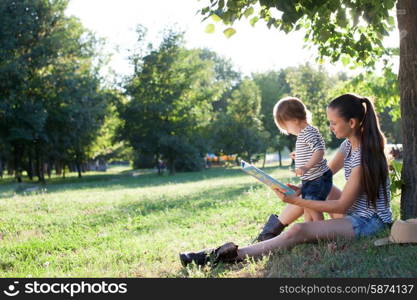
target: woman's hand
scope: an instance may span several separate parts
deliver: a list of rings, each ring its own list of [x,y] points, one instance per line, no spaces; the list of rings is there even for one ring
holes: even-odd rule
[[[291,159],[295,160],[296,156],[296,155],[295,151],[294,151],[289,154],[289,155]]]
[[[301,190],[299,186],[296,186],[291,184],[287,184],[287,186],[291,188],[293,190],[294,190],[296,195],[299,196],[301,194]]]
[[[288,203],[295,204],[295,203],[299,197],[298,197],[300,194],[300,190],[298,187],[291,185],[292,186],[288,185],[291,188],[297,192],[294,194],[289,195],[285,194],[285,190],[280,188],[278,188],[274,189],[274,191],[278,197],[286,203]]]

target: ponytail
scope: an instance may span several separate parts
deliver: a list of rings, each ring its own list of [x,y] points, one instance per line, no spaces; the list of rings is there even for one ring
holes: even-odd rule
[[[378,118],[377,118],[373,104],[368,98],[360,98],[361,103],[364,103],[366,107],[360,130],[361,130],[360,140],[361,144],[361,158],[362,172],[364,183],[364,188],[367,195],[368,205],[376,206],[376,200],[379,196],[381,184],[383,189],[384,197],[386,204],[388,204],[388,195],[386,185],[388,177],[388,163],[384,152],[385,142],[385,138],[380,129]]]
[[[331,101],[328,107],[338,110],[339,115],[347,121],[354,119],[358,120],[360,126],[359,131],[361,147],[361,156],[362,176],[364,184],[364,191],[367,196],[368,206],[376,207],[376,201],[380,194],[380,188],[382,185],[386,205],[388,205],[388,192],[386,187],[386,183],[388,178],[388,165],[384,150],[385,144],[385,138],[380,128],[373,104],[368,98],[359,96],[352,94],[345,94]]]

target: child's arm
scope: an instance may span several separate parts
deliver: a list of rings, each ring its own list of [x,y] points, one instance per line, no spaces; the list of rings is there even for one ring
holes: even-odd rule
[[[310,159],[305,165],[301,167],[296,169],[295,172],[297,176],[301,176],[305,174],[311,168],[322,160],[324,156],[324,150],[316,150],[312,155]]]

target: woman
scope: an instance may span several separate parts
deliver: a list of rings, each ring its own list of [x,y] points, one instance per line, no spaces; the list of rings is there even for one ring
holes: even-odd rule
[[[345,94],[331,101],[327,109],[327,115],[331,130],[337,137],[345,139],[329,166],[334,175],[344,167],[346,183],[342,192],[333,189],[326,201],[305,200],[301,198],[299,188],[291,186],[297,193],[288,197],[280,190],[275,191],[278,197],[292,206],[287,207],[287,213],[290,219],[295,217],[298,208],[303,209],[305,208],[332,214],[341,214],[345,216],[328,220],[294,224],[288,230],[277,236],[246,247],[240,248],[233,243],[227,243],[215,249],[198,252],[182,253],[179,258],[184,266],[194,261],[197,265],[203,265],[210,261],[214,264],[220,262],[237,262],[249,257],[257,257],[267,254],[276,249],[286,249],[301,243],[320,240],[331,240],[340,237],[351,239],[364,236],[370,236],[388,227],[392,220],[392,215],[390,207],[390,192],[387,160],[384,151],[385,139],[380,129],[373,105],[369,99],[350,94]]]

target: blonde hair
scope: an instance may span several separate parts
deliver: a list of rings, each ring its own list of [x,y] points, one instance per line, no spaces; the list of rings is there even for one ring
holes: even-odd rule
[[[303,102],[299,99],[295,97],[287,97],[283,98],[276,103],[273,110],[273,115],[275,123],[279,130],[284,134],[288,135],[287,131],[284,127],[284,122],[292,120],[296,120],[310,122],[311,118],[311,113],[307,109]]]

